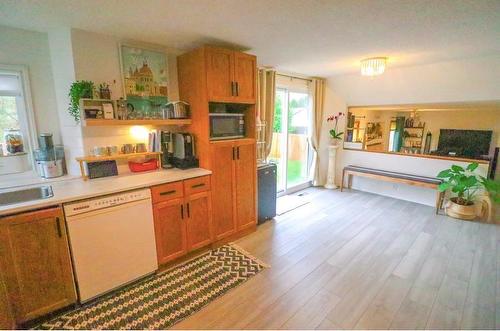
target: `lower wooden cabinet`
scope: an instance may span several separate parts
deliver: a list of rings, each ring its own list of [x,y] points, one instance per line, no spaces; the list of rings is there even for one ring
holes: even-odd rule
[[[200,248],[209,244],[212,242],[211,211],[210,192],[206,191],[205,192],[197,193],[186,197],[187,215],[188,217],[187,222],[187,246],[188,250],[192,250]]]
[[[164,195],[164,201],[156,203],[153,206],[158,263],[163,264],[182,256],[193,250],[203,247],[213,242],[212,228],[210,181],[210,176],[206,176],[169,184],[177,187],[175,196],[172,193],[172,199]],[[159,190],[155,186],[152,190]]]
[[[241,139],[237,140],[215,142],[211,144],[212,166],[212,178],[213,184],[212,189],[215,193],[213,199],[213,217],[215,237],[218,240],[225,238],[239,232],[255,226],[257,222],[256,217],[256,147],[254,139]]]
[[[15,327],[15,323],[10,302],[5,284],[2,274],[2,272],[0,269],[0,329],[4,330],[7,329],[12,329]]]
[[[256,225],[256,177],[257,173],[256,164],[256,145],[252,142],[244,142],[237,144],[236,149],[237,158],[235,161],[235,177],[236,185],[235,196],[237,227],[239,231]]]
[[[212,181],[214,194],[213,197],[213,209],[212,209],[214,228],[214,235],[216,240],[222,239],[235,233],[237,227],[235,213],[235,207],[233,202],[234,198],[235,183],[234,176],[234,164],[236,156],[236,150],[232,141],[223,141],[211,144],[212,168]]]
[[[70,256],[63,213],[59,207],[42,210],[0,218],[0,265],[15,321],[20,324],[76,302],[76,294],[71,265]]]
[[[162,264],[181,256],[187,252],[186,237],[186,225],[183,219],[184,200],[182,198],[178,198],[155,204],[153,209],[154,215],[155,234],[157,249],[158,264]]]

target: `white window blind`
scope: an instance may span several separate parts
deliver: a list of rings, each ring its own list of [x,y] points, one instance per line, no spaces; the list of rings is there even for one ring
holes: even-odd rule
[[[0,70],[0,95],[3,96],[21,96],[22,92],[19,74],[15,74],[2,72]]]

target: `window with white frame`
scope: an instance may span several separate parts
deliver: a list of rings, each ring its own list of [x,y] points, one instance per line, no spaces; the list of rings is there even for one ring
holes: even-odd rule
[[[22,66],[18,66],[0,65],[0,142],[1,146],[0,153],[0,175],[25,172],[33,170],[31,154],[33,146],[33,139],[36,135],[31,104],[27,69]]]

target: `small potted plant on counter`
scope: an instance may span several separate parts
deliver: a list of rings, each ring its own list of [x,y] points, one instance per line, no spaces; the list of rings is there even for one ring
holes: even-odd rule
[[[478,209],[482,209],[478,205],[480,200],[484,200],[485,195],[489,204],[494,203],[500,203],[500,185],[498,181],[491,180],[479,175],[475,172],[480,164],[473,162],[465,168],[457,165],[453,165],[448,169],[442,171],[436,176],[443,180],[438,188],[440,192],[450,191],[451,197],[446,206],[446,211],[447,215],[455,218],[467,220],[472,220],[476,218],[478,214]]]
[[[80,120],[80,115],[79,102],[81,98],[93,98],[95,87],[93,81],[87,81],[81,80],[83,81],[77,81],[72,84],[69,91],[70,103],[68,109],[70,114],[74,119],[77,124]]]
[[[338,129],[338,122],[341,117],[345,116],[345,114],[341,112],[340,112],[336,115],[330,115],[327,119],[327,123],[330,122],[334,122],[334,128],[330,130],[329,131],[332,142],[332,145],[337,145],[340,141],[344,132],[339,132]]]

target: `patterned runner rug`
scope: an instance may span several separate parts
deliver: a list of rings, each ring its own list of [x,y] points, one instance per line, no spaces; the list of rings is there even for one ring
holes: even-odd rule
[[[189,316],[233,288],[241,284],[257,274],[267,266],[235,245],[230,244],[211,251],[183,264],[112,293],[72,311],[63,314],[39,325],[37,329],[165,329],[170,327]]]

